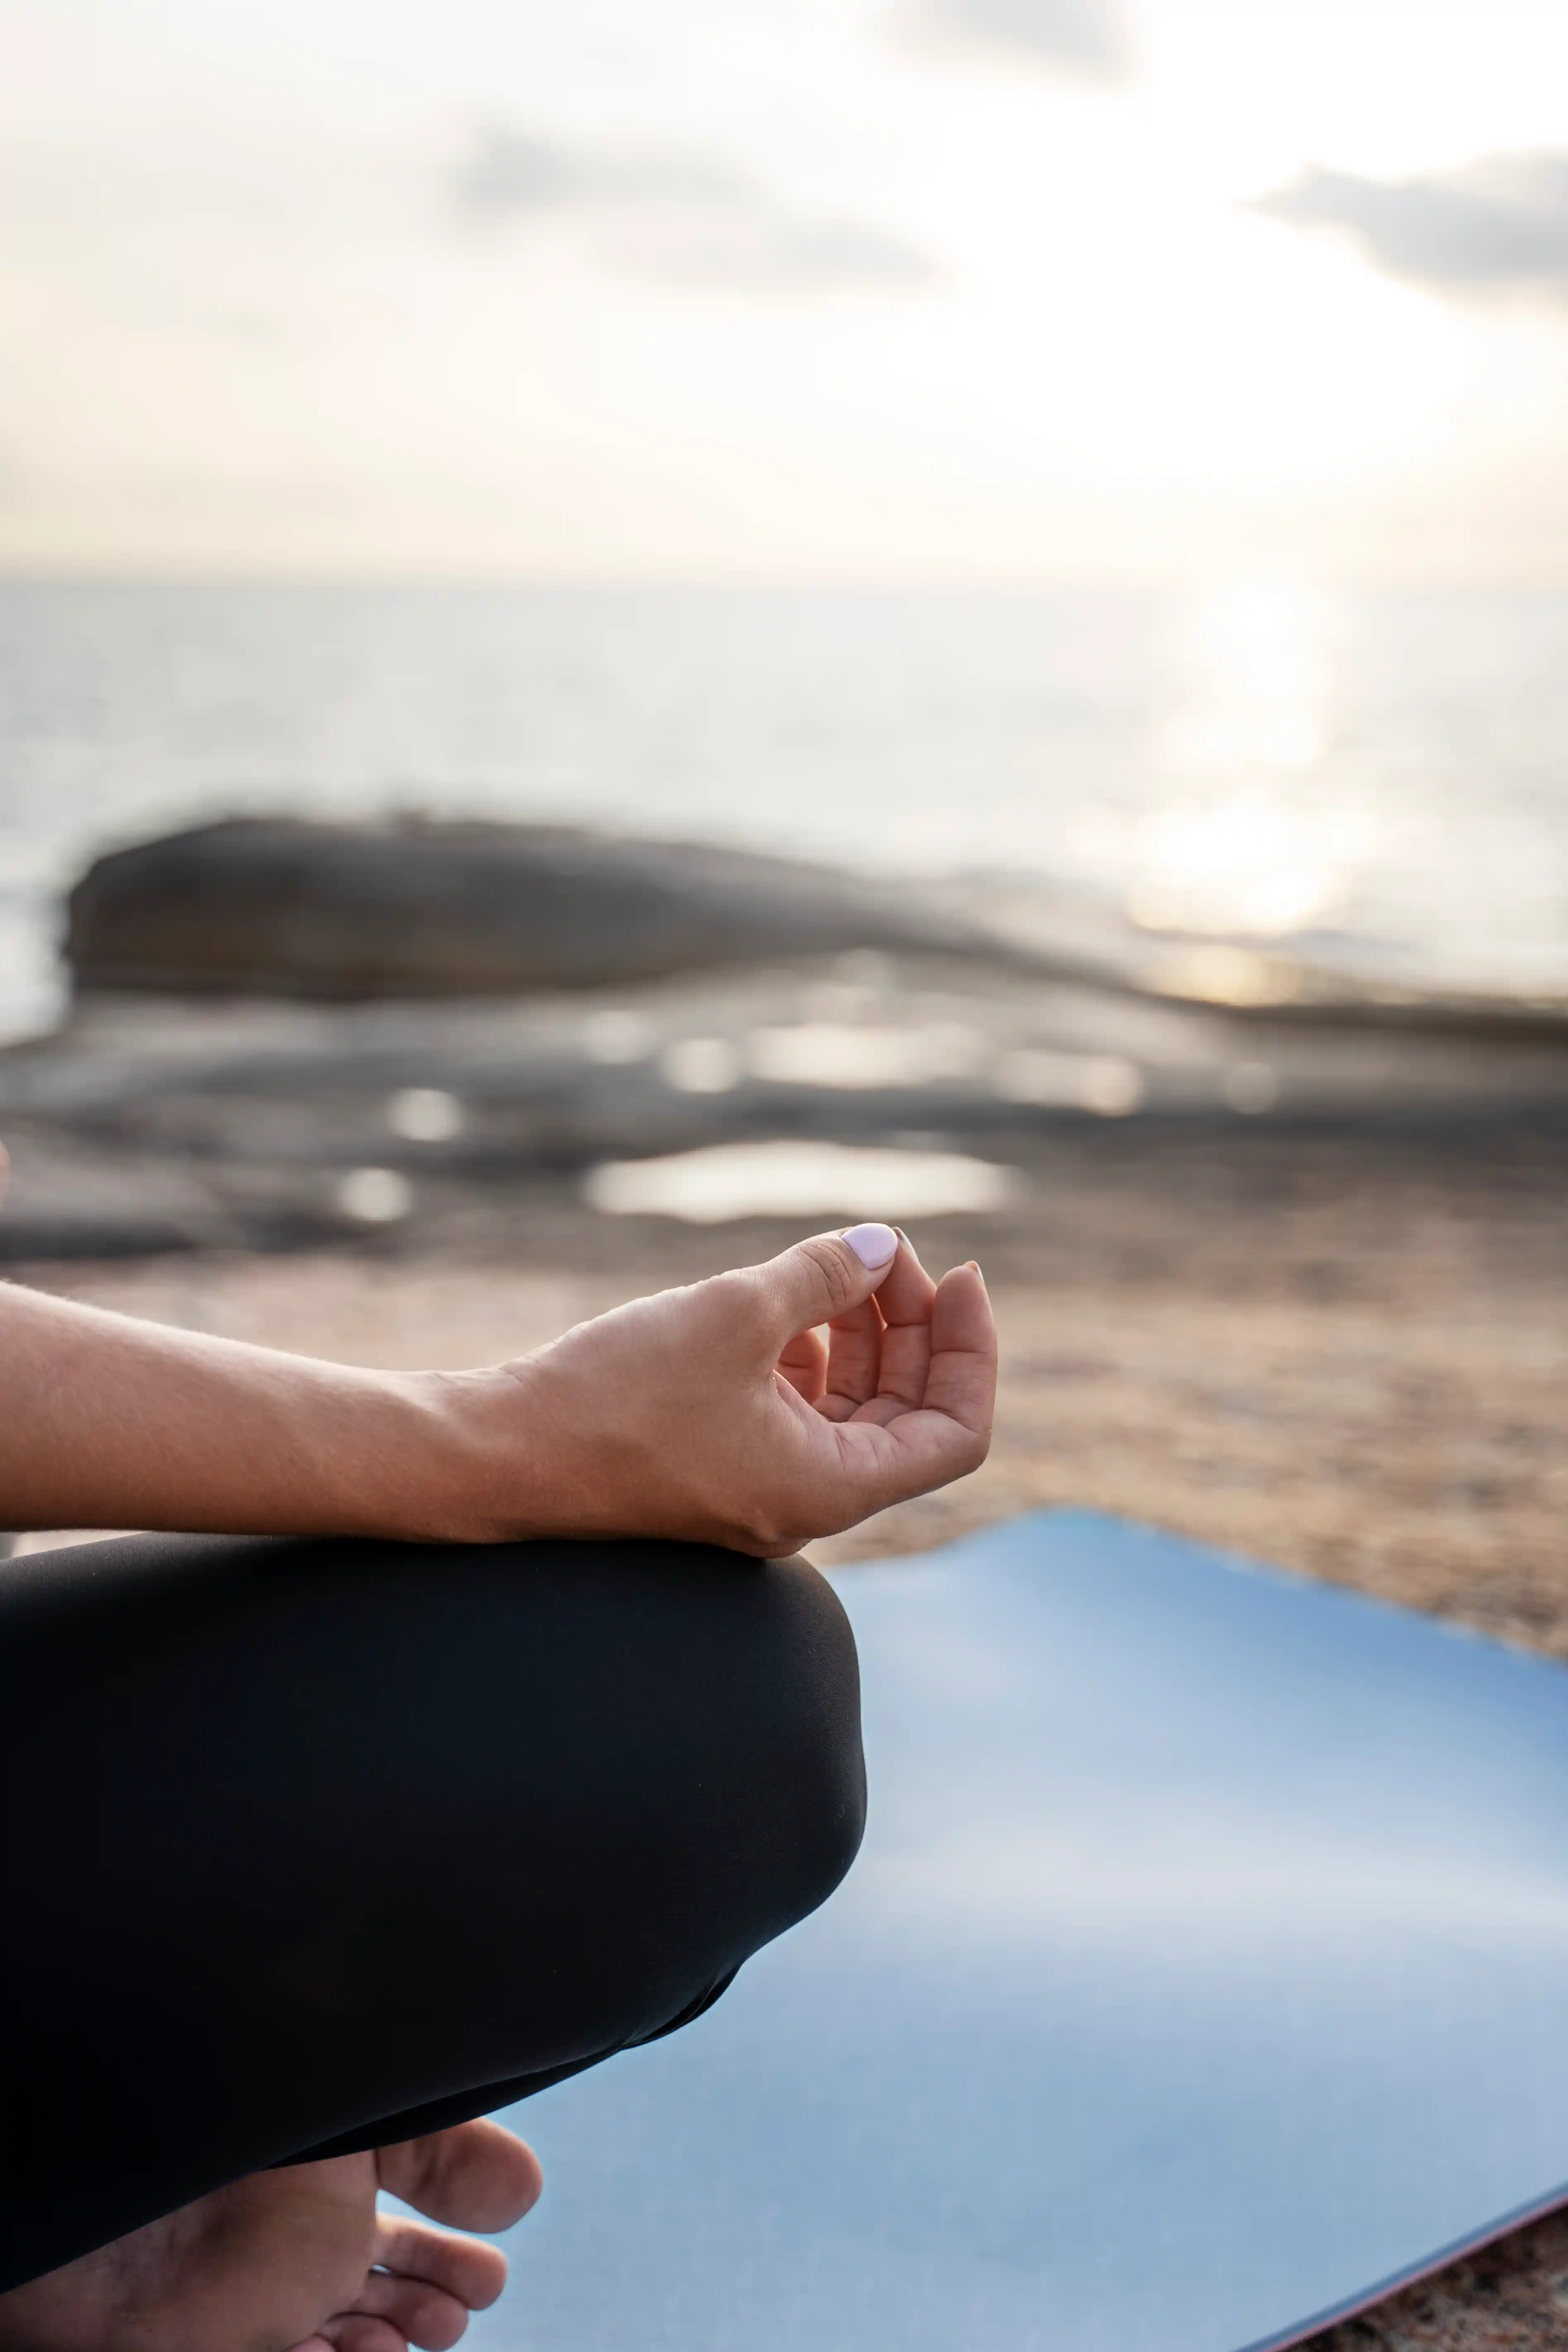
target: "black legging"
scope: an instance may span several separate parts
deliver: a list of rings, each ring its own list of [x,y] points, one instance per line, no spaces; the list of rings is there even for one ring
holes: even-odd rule
[[[825,1900],[854,1859],[865,1817],[856,1653],[837,1599],[809,1567],[654,1542],[420,1548],[383,1543],[142,1536],[0,1564],[0,2290],[26,2281],[255,2168],[402,2139],[492,2109],[691,2019],[719,1994],[744,1959]]]

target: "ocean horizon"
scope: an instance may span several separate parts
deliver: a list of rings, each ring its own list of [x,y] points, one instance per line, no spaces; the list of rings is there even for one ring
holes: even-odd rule
[[[138,837],[236,813],[478,814],[744,845],[874,874],[1052,892],[1152,938],[1231,940],[1327,963],[1355,980],[1540,1001],[1568,997],[1568,593],[1452,591],[1332,593],[1256,582],[1206,590],[220,583],[0,580],[0,1034],[47,1026],[61,1005],[59,896],[94,855]]]

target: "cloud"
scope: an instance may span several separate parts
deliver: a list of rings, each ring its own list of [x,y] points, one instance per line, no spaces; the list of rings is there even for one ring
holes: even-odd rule
[[[1253,201],[1250,208],[1296,227],[1346,234],[1386,274],[1459,299],[1517,292],[1568,300],[1568,153],[1540,152],[1490,157],[1455,170],[1385,182],[1310,165],[1292,182]]]
[[[586,154],[518,129],[492,125],[481,131],[454,176],[454,192],[461,206],[473,217],[504,219],[520,213],[557,211],[570,206],[658,201],[735,207],[757,202],[757,193],[744,176],[706,156],[682,150],[612,150]]]
[[[1008,59],[1061,78],[1113,86],[1131,79],[1136,61],[1127,25],[1111,0],[902,0],[893,21],[902,35],[923,45]]]
[[[932,284],[942,273],[928,250],[892,229],[850,217],[799,212],[742,173],[700,152],[660,147],[577,150],[513,128],[491,126],[480,132],[451,177],[450,191],[460,216],[477,229],[553,218],[575,226],[603,260],[630,274],[697,287],[769,292],[876,289],[916,290]]]

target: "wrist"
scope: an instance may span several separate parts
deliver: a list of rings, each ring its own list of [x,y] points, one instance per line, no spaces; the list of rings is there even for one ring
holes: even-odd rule
[[[413,1524],[404,1531],[409,1540],[481,1544],[557,1531],[557,1516],[551,1507],[543,1473],[548,1451],[540,1444],[531,1381],[513,1369],[494,1369],[408,1375],[409,1397],[418,1416],[424,1469],[410,1500]]]

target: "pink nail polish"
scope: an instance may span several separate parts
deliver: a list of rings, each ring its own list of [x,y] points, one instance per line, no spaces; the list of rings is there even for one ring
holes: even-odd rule
[[[898,1251],[898,1235],[890,1226],[879,1223],[866,1223],[846,1230],[841,1236],[860,1261],[868,1270],[879,1268],[889,1263]]]

